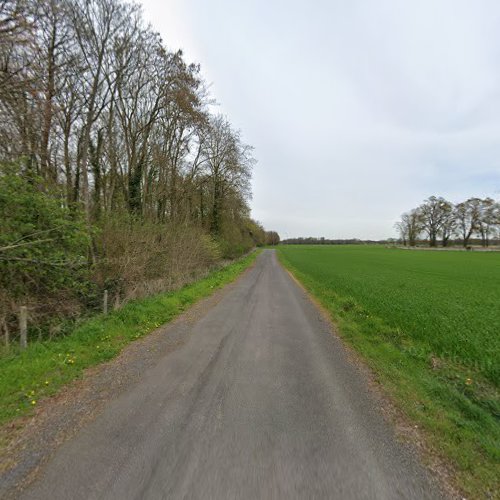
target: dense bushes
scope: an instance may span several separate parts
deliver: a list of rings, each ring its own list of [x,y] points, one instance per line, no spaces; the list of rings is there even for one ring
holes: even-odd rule
[[[0,327],[11,336],[16,327],[16,316],[20,305],[28,305],[30,313],[30,323],[45,333],[55,333],[53,326],[63,318],[78,315],[85,311],[99,308],[103,289],[109,290],[112,304],[180,287],[203,275],[223,258],[239,256],[260,242],[254,235],[262,230],[258,224],[250,221],[240,227],[234,224],[223,224],[224,231],[219,238],[212,237],[202,226],[191,223],[159,223],[132,216],[125,211],[116,212],[91,224],[85,222],[84,213],[78,206],[67,207],[61,194],[40,177],[28,174],[22,162],[0,166]]]
[[[0,324],[7,321],[20,303],[34,306],[33,313],[43,315],[48,309],[69,310],[79,309],[82,296],[89,297],[92,287],[88,278],[88,252],[91,233],[78,211],[72,211],[63,205],[56,192],[47,191],[42,178],[32,175],[28,176],[24,174],[19,164],[9,164],[1,167],[0,174]],[[45,302],[45,308],[39,309],[41,297]]]
[[[103,289],[109,290],[111,306],[125,302],[131,299],[178,288],[204,275],[223,259],[240,256],[253,247],[264,242],[264,232],[260,225],[248,219],[237,221],[223,221],[221,234],[216,237],[192,221],[159,223],[121,211],[116,211],[91,223],[87,222],[80,206],[66,204],[60,189],[42,178],[27,171],[24,162],[0,164],[0,330],[12,339],[17,329],[17,315],[20,305],[28,305],[31,326],[44,336],[59,333],[61,321],[100,308]]]
[[[133,298],[179,287],[213,266],[221,257],[221,252],[218,244],[200,228],[192,225],[161,225],[132,218],[125,214],[102,221],[96,240],[96,245],[98,256],[93,275],[100,287],[109,289],[120,300]]]

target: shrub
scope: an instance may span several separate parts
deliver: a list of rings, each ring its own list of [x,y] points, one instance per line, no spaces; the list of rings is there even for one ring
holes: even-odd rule
[[[221,257],[219,246],[201,228],[191,224],[155,223],[133,218],[126,214],[117,214],[102,221],[96,243],[98,257],[94,275],[95,282],[102,288],[108,288],[114,295],[118,294],[122,300],[140,297],[175,289],[190,282],[209,270]]]
[[[32,175],[27,175],[18,164],[0,164],[0,319],[7,317],[22,303],[35,307],[43,304],[60,303],[59,298],[63,297],[66,305],[73,299],[77,302],[82,293],[88,294],[89,284],[87,278],[88,264],[87,253],[91,236],[79,210],[71,210],[64,205],[57,192],[51,192],[42,179]]]

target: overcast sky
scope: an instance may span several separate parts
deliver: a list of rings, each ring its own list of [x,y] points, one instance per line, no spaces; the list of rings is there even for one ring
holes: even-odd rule
[[[302,0],[142,0],[145,15],[171,49],[183,48],[189,62],[199,62],[220,109],[243,134],[244,141],[254,146],[258,163],[254,171],[252,215],[269,229],[276,229],[282,237],[303,236],[382,238],[394,235],[393,225],[402,212],[414,207],[431,194],[441,195],[455,202],[471,196],[500,196],[500,3],[496,0],[421,0],[412,2],[397,0]]]

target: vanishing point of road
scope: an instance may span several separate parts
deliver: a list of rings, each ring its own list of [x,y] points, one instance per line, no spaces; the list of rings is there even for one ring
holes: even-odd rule
[[[375,399],[359,371],[347,358],[346,351],[316,307],[277,261],[274,251],[266,250],[258,258],[255,265],[233,284],[217,303],[192,325],[188,341],[161,357],[157,363],[142,374],[138,382],[106,404],[104,411],[61,446],[22,497],[36,500],[79,499],[402,499],[439,498],[439,493],[409,448],[398,441],[390,424],[385,421]],[[182,328],[182,321],[173,327]]]

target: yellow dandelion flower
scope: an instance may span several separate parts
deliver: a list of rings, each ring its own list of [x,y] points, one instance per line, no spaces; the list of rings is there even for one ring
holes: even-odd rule
[[[467,386],[468,385],[472,385],[472,381],[473,382],[471,378],[467,378],[465,382]]]
[[[36,400],[32,400],[31,403],[32,405],[36,405]]]

